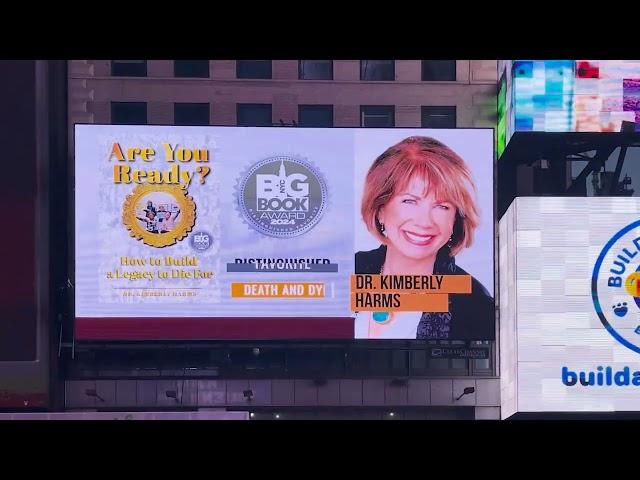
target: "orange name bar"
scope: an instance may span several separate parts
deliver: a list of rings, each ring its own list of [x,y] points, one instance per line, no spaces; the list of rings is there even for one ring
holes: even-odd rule
[[[471,293],[472,281],[470,275],[379,275],[357,274],[351,276],[351,290],[353,293],[361,291],[394,292],[400,292],[428,294],[461,293]]]
[[[405,293],[363,292],[356,292],[351,294],[351,310],[355,312],[360,311],[384,311],[388,312],[395,311],[441,312],[448,312],[448,294],[432,294],[428,295]]]
[[[252,282],[250,283],[240,282],[231,283],[231,294],[232,298],[324,298],[326,291],[324,283],[302,282]]]

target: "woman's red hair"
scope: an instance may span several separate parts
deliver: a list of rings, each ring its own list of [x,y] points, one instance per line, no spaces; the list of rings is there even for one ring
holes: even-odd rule
[[[384,244],[387,239],[382,233],[378,217],[379,210],[398,192],[407,187],[411,179],[416,176],[423,179],[427,187],[439,201],[448,201],[456,207],[456,217],[450,249],[450,255],[455,256],[459,251],[472,245],[474,232],[479,224],[479,213],[474,197],[476,190],[470,171],[461,157],[444,144],[430,137],[412,136],[389,148],[376,159],[367,173],[361,207],[362,217],[369,231]]]

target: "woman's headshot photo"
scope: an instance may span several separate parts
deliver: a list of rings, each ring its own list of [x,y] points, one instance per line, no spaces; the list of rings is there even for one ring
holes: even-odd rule
[[[443,313],[394,311],[357,312],[355,323],[355,338],[382,339],[470,340],[494,339],[495,334],[494,301],[486,286],[455,262],[462,252],[470,253],[481,221],[481,210],[478,205],[476,183],[466,161],[451,148],[435,138],[415,135],[407,137],[389,147],[373,160],[365,176],[359,208],[361,220],[377,248],[357,251],[355,255],[355,274],[407,275],[471,275],[472,290],[470,294],[449,294],[449,311]],[[477,265],[480,261],[492,270],[494,266],[492,242],[485,240],[483,246],[476,254],[483,256],[473,263]],[[485,221],[493,228],[492,199],[484,204],[488,211]],[[492,155],[487,161],[493,162]]]

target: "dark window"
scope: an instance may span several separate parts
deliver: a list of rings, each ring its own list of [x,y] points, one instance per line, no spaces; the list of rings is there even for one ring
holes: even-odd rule
[[[395,81],[395,60],[360,60],[360,79],[364,81]]]
[[[390,367],[391,373],[396,375],[405,376],[409,374],[409,351],[397,349],[398,350],[391,350],[391,363]]]
[[[470,367],[469,360],[463,359],[435,358],[431,356],[431,347],[436,347],[440,345],[465,345],[465,342],[457,341],[428,341],[429,348],[411,351],[410,370],[412,375],[441,376],[465,376],[470,374]],[[485,376],[488,373],[484,372]]]
[[[208,125],[209,123],[210,105],[207,103],[174,103],[174,125]]]
[[[299,79],[304,80],[333,80],[333,60],[299,60]]]
[[[147,60],[111,60],[111,76],[122,76],[143,77],[147,76]]]
[[[318,349],[314,350],[293,350],[288,352],[287,357],[287,362],[288,372],[295,375],[299,375],[338,374],[342,374],[344,370],[344,354],[340,355],[341,352],[335,351],[328,349]]]
[[[456,81],[456,60],[422,60],[422,81]]]
[[[379,128],[390,127],[394,127],[395,121],[394,106],[361,106],[361,127],[375,127]]]
[[[492,342],[488,341],[476,341],[471,343],[471,347],[485,347],[489,349],[489,358],[485,359],[479,359],[473,360],[473,370],[474,374],[492,374],[492,361],[493,355]]]
[[[184,77],[207,78],[209,77],[209,60],[174,60],[174,77]]]
[[[272,126],[272,104],[237,104],[237,126]]]
[[[456,128],[456,106],[422,106],[422,122],[421,124],[423,128]]]
[[[147,124],[147,106],[146,102],[111,102],[111,123],[118,124],[142,125]]]
[[[272,60],[236,60],[236,77],[240,79],[272,79]]]
[[[333,105],[299,105],[298,123],[300,127],[333,127]]]

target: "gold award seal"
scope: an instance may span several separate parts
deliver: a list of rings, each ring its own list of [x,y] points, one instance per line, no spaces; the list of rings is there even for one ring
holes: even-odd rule
[[[187,195],[187,192],[178,186],[172,185],[153,185],[145,184],[137,186],[126,198],[123,207],[123,223],[130,232],[131,236],[150,246],[160,248],[172,245],[187,236],[195,224],[195,213],[196,207],[192,197]]]

